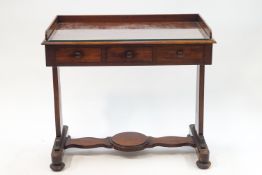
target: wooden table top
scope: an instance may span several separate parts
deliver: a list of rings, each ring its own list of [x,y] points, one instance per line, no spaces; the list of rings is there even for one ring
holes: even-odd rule
[[[169,43],[177,43],[181,42],[190,43],[190,42],[195,43],[197,42],[210,44],[215,42],[212,38],[212,33],[210,29],[201,17],[197,14],[186,14],[180,15],[174,15],[108,15],[86,16],[57,16],[53,22],[46,31],[46,37],[43,44],[47,45],[58,44],[76,44],[110,42],[108,43],[126,42],[124,43],[141,42],[150,43],[154,44],[166,42]]]

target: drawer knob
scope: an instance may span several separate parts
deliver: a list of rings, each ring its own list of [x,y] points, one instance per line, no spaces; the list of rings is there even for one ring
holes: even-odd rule
[[[83,53],[80,51],[75,51],[73,54],[74,58],[80,59],[81,57],[82,59]]]
[[[129,59],[134,58],[134,52],[131,50],[127,50],[125,53],[125,57]]]
[[[176,53],[177,57],[183,57],[184,55],[184,54],[183,50],[179,49],[179,51],[178,49]]]

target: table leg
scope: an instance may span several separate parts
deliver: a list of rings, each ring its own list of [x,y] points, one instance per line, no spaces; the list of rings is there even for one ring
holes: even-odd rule
[[[195,122],[196,130],[199,135],[203,135],[203,131],[204,109],[204,86],[205,70],[205,66],[203,65],[198,65],[197,68],[197,84],[196,101],[196,118]]]
[[[210,164],[211,164],[209,160],[209,150],[205,141],[204,136],[203,128],[204,120],[204,89],[205,69],[205,65],[198,65],[197,68],[197,87],[196,100],[197,98],[196,105],[196,116],[195,125],[190,125],[190,130],[196,144],[196,151],[198,155],[198,157],[197,166],[202,169],[206,169],[209,168]]]
[[[61,137],[62,129],[61,130],[62,126],[61,110],[60,93],[60,84],[59,69],[57,67],[53,67],[52,69],[53,77],[53,85],[54,97],[54,101],[55,117],[55,121],[56,133],[56,137]]]
[[[66,126],[63,127],[63,132],[62,129],[62,122],[61,113],[60,92],[60,88],[59,71],[57,67],[53,67],[52,70],[53,76],[53,80],[54,100],[55,118],[56,136],[54,144],[51,155],[52,161],[50,168],[55,171],[59,171],[63,169],[64,168],[64,164],[62,161],[64,148],[64,144],[65,144],[68,127]]]

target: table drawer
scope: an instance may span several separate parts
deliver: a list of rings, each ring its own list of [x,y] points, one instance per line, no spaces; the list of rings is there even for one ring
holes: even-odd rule
[[[153,59],[152,49],[151,47],[111,47],[107,49],[106,59],[108,63],[151,63]]]
[[[62,48],[57,48],[55,52],[56,65],[57,64],[70,64],[93,63],[97,63],[101,62],[101,48],[91,47],[64,47]]]
[[[177,45],[175,46],[168,46],[158,47],[156,51],[156,59],[157,63],[164,64],[200,64],[204,63],[205,58],[204,57],[204,46],[200,45],[201,46],[192,46],[180,45],[182,46]]]

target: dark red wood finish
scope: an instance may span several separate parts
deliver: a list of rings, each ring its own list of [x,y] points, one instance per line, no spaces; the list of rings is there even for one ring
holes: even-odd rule
[[[47,66],[121,66],[126,65],[130,66],[135,65],[181,65],[212,64],[212,46],[205,44],[188,45],[184,44],[170,45],[140,45],[129,45],[117,46],[115,45],[106,47],[100,46],[84,46],[64,45],[60,46],[56,45],[49,45],[45,47],[48,52],[46,55],[46,62]]]
[[[212,64],[212,46],[215,42],[212,38],[212,33],[210,29],[199,15],[195,14],[183,15],[130,15],[74,16],[57,16],[53,22],[46,31],[44,43],[46,54],[46,66],[52,66],[53,70],[54,99],[55,105],[56,137],[52,151],[52,164],[49,166],[55,171],[60,171],[64,168],[63,157],[64,150],[70,148],[95,148],[99,147],[112,148],[122,151],[137,151],[157,146],[170,147],[190,146],[196,149],[198,156],[197,167],[204,169],[210,167],[209,154],[209,150],[204,138],[204,87],[205,65]],[[62,125],[60,98],[59,73],[58,67],[63,66],[133,66],[135,65],[197,65],[197,94],[196,117],[195,125],[190,125],[190,134],[185,137],[170,136],[158,137],[147,136],[143,134],[135,132],[126,132],[117,134],[111,137],[101,138],[88,137],[80,138],[72,138],[67,135],[68,127]],[[184,28],[197,26],[202,33],[208,39],[200,40],[171,40],[117,41],[49,41],[49,38],[56,29],[63,28],[68,28],[73,29],[79,27],[88,25],[90,23],[99,28],[113,28],[117,26],[142,23],[151,26],[164,25],[160,27],[168,27],[175,25]]]

